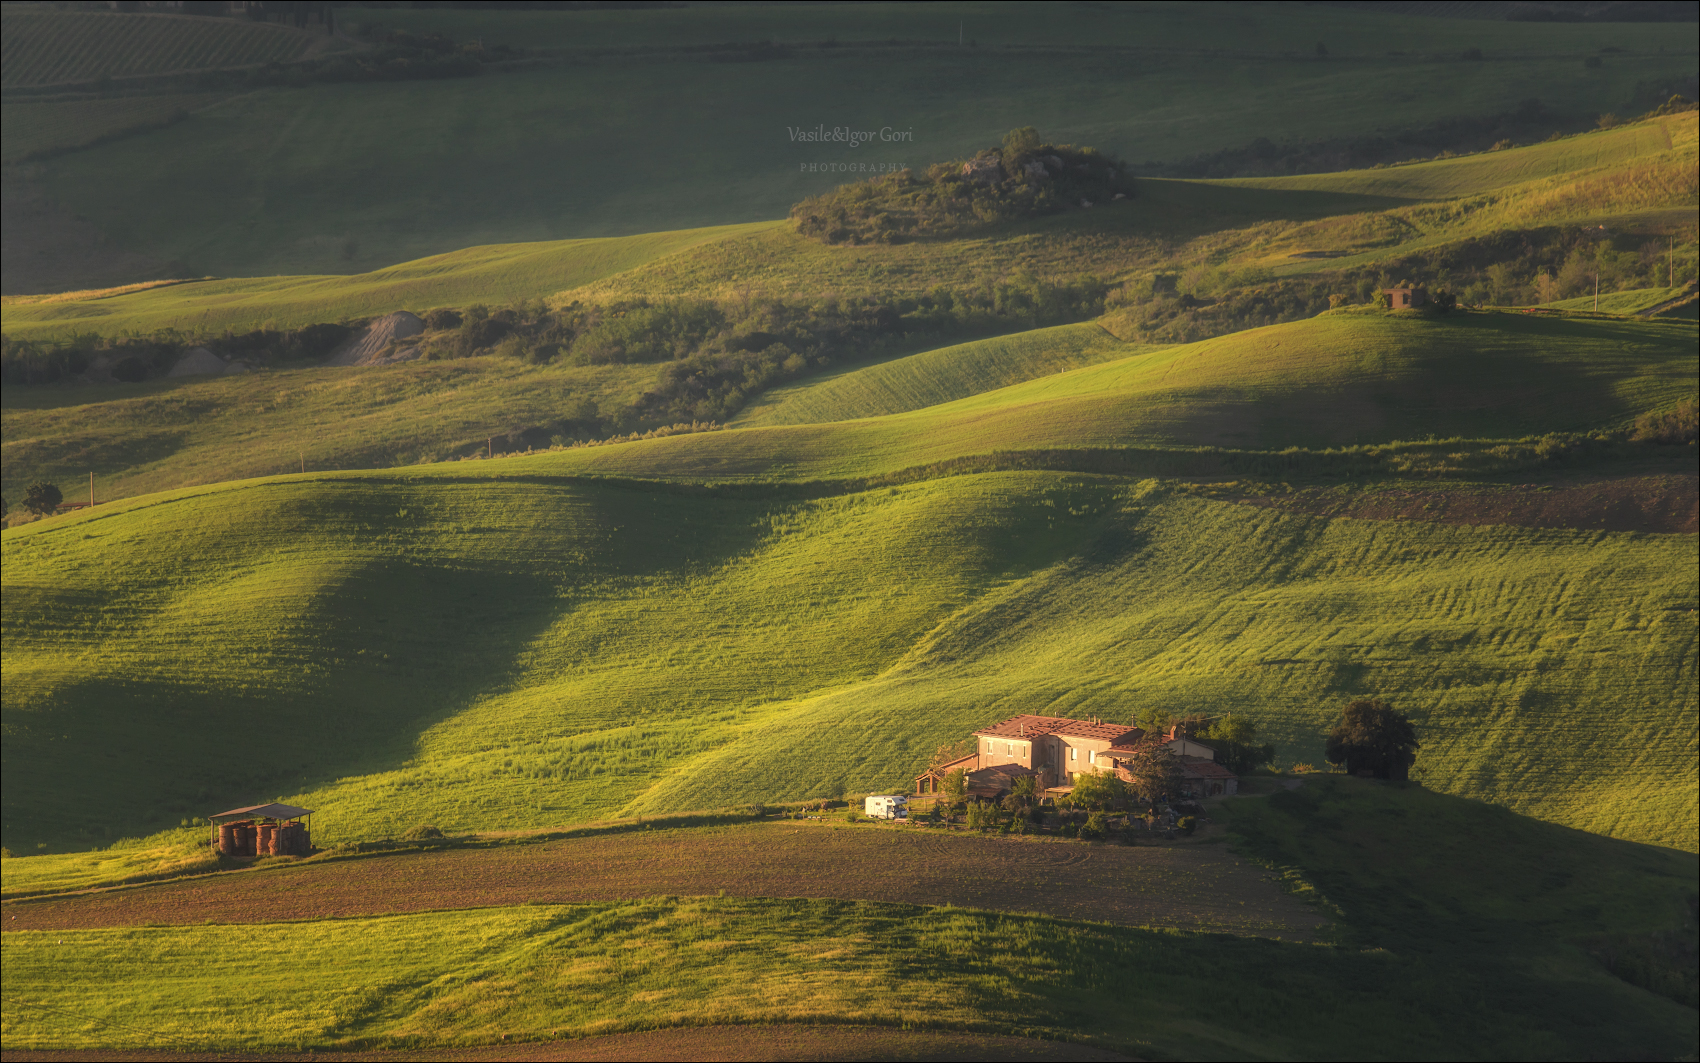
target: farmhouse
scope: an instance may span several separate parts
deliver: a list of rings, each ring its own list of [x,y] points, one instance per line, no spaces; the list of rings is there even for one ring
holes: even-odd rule
[[[1427,302],[1427,294],[1425,289],[1413,287],[1385,289],[1384,294],[1388,297],[1390,309],[1407,309],[1422,306]]]
[[[1206,796],[1237,793],[1237,776],[1215,761],[1215,750],[1172,727],[1167,734],[1149,735],[1138,726],[1106,723],[1100,718],[1080,719],[1021,714],[974,732],[976,752],[931,768],[916,779],[916,794],[939,794],[945,777],[956,770],[964,771],[969,795],[990,800],[1009,792],[1015,779],[1027,774],[1037,776],[1039,789],[1067,790],[1081,772],[1112,771],[1129,780],[1132,776],[1123,763],[1153,742],[1182,761],[1181,775],[1195,793]]]

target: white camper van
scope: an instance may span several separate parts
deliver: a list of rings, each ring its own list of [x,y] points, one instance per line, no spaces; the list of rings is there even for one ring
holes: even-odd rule
[[[879,795],[865,798],[865,813],[869,818],[884,819],[893,819],[906,817],[906,798],[898,795]]]

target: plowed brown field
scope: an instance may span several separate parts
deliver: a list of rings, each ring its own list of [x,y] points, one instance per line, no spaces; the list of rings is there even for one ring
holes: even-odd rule
[[[244,871],[105,891],[7,902],[5,931],[150,924],[251,923],[520,904],[601,901],[660,895],[714,895],[809,897],[968,906],[1119,923],[1305,939],[1325,921],[1316,910],[1282,891],[1269,874],[1216,845],[1124,846],[949,835],[908,828],[845,827],[789,821],[722,828],[608,834],[540,843],[392,855]]]

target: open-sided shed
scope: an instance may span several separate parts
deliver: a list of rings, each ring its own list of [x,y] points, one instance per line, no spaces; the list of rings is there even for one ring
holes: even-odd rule
[[[234,856],[305,855],[311,852],[311,810],[277,803],[271,803],[232,809],[209,817],[212,827],[212,845],[218,852]]]

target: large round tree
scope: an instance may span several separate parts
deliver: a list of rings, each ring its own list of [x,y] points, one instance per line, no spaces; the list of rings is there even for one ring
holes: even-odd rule
[[[1353,700],[1346,705],[1342,717],[1328,736],[1325,747],[1326,758],[1332,763],[1344,765],[1348,773],[1355,775],[1370,772],[1377,779],[1406,780],[1420,744],[1409,719],[1378,698]]]

